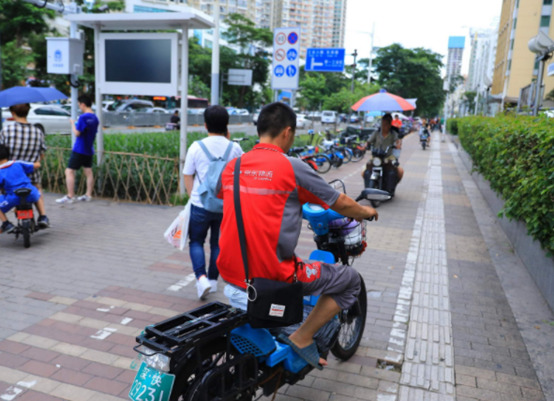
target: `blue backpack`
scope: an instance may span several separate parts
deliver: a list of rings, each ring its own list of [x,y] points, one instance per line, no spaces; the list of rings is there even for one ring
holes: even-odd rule
[[[217,185],[223,170],[227,164],[230,151],[231,151],[233,144],[232,142],[229,143],[223,156],[216,158],[210,153],[205,145],[200,141],[197,142],[210,161],[209,166],[203,182],[199,179],[200,183],[198,191],[203,207],[210,212],[221,213],[223,212],[223,200],[218,198],[216,191]]]

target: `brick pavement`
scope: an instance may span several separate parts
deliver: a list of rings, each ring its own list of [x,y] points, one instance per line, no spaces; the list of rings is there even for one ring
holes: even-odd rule
[[[173,250],[162,238],[163,231],[178,212],[178,208],[124,204],[101,200],[64,206],[54,205],[55,194],[46,194],[46,203],[53,227],[32,237],[32,248],[26,250],[10,236],[0,235],[0,311],[0,400],[125,400],[135,372],[129,367],[133,358],[134,337],[147,325],[199,305],[191,276],[192,270],[188,254]],[[368,223],[368,250],[354,263],[365,279],[368,292],[368,316],[365,333],[358,353],[349,362],[340,362],[331,356],[329,368],[312,373],[298,385],[281,388],[277,400],[350,400],[445,399],[432,385],[414,386],[401,380],[407,370],[406,357],[412,357],[412,351],[398,344],[403,332],[410,345],[410,325],[417,321],[411,311],[419,296],[405,296],[410,288],[410,252],[426,253],[415,241],[426,236],[417,232],[419,226],[443,215],[442,248],[447,261],[442,267],[447,280],[448,311],[451,315],[455,393],[458,400],[545,400],[541,385],[495,268],[496,257],[491,258],[472,205],[464,179],[449,143],[434,142],[441,163],[432,160],[433,151],[421,151],[416,135],[405,138],[401,161],[407,172],[394,200],[381,205],[379,222]],[[326,180],[344,177],[349,195],[356,196],[362,188],[361,172],[362,163],[346,165],[327,174]],[[418,210],[424,207],[432,186],[441,193],[439,205],[435,204],[418,221]],[[313,247],[312,235],[304,228],[298,247],[298,255],[307,255]],[[440,173],[440,184],[429,185],[428,173],[433,168]],[[219,292],[213,299],[225,300]]]

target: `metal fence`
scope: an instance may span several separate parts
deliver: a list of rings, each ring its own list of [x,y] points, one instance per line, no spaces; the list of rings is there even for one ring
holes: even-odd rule
[[[103,112],[103,125],[107,127],[116,126],[159,126],[164,127],[166,123],[170,122],[171,114],[161,113],[145,113],[137,112],[127,113]],[[252,123],[252,115],[230,115],[230,124]],[[202,114],[188,114],[188,125],[204,125],[204,119]]]
[[[178,193],[179,177],[179,167],[178,158],[157,157],[139,154],[119,152],[104,152],[104,163],[100,166],[95,166],[93,170],[95,177],[95,183],[94,196],[119,201],[129,201],[161,205],[172,205],[174,196]],[[66,193],[65,170],[71,149],[50,147],[42,169],[42,186],[47,191],[57,193]],[[85,176],[79,171],[76,178],[76,193],[80,194],[85,192]]]

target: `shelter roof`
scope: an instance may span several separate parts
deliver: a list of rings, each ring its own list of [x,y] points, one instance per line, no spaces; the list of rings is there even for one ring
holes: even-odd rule
[[[185,23],[189,29],[208,29],[214,27],[213,20],[192,12],[177,12],[157,13],[120,13],[98,14],[69,14],[65,18],[71,22],[91,28],[95,28],[99,27],[101,31],[128,30],[157,30],[180,29]]]

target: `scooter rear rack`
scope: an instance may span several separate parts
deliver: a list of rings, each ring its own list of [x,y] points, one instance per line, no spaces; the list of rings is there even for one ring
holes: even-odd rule
[[[140,345],[144,345],[153,350],[169,356],[176,351],[180,352],[229,332],[247,321],[247,316],[245,312],[220,302],[213,302],[173,317],[151,326],[147,326],[144,331],[135,340],[140,344],[133,348],[141,354]]]

